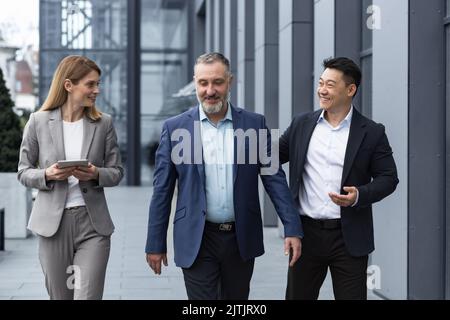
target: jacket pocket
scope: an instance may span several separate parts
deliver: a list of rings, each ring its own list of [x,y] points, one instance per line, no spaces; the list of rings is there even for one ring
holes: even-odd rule
[[[179,209],[175,212],[174,220],[173,223],[174,223],[179,220],[185,217],[186,213],[186,207]]]

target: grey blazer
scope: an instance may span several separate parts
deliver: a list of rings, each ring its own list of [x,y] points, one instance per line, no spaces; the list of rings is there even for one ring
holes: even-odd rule
[[[20,149],[20,156],[18,168],[18,179],[25,186],[38,189],[38,194],[34,204],[27,228],[42,236],[49,237],[55,234],[58,229],[62,217],[68,190],[68,180],[46,182],[45,175],[45,169],[57,162],[65,159],[63,136],[63,125],[61,113],[61,108],[48,111],[41,111],[32,113],[25,127],[22,143]],[[115,229],[109,213],[103,188],[115,186],[119,183],[123,176],[123,169],[116,135],[111,116],[103,113],[101,119],[96,122],[84,116],[84,133],[81,157],[87,159],[99,169],[99,181],[80,181],[79,185],[93,226],[100,235],[110,235]]]

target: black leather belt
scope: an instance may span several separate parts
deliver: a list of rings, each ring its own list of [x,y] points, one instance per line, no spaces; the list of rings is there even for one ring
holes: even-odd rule
[[[206,221],[205,224],[209,229],[216,231],[230,232],[235,231],[235,222],[217,223]]]
[[[324,229],[336,229],[341,227],[341,219],[314,219],[310,217],[303,215],[301,215],[302,223],[307,224]]]

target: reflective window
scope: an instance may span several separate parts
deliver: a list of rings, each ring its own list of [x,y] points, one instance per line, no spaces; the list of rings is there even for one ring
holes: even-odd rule
[[[141,80],[141,146],[142,150],[141,173],[141,181],[144,186],[152,183],[152,172],[154,161],[154,155],[159,141],[162,123],[167,118],[178,114],[184,111],[190,106],[195,103],[195,99],[187,99],[183,96],[173,96],[192,80],[192,70],[188,70],[187,52],[188,26],[188,2],[183,0],[162,1],[158,0],[142,0],[141,31],[141,61],[142,65]]]
[[[97,101],[97,105],[101,111],[111,114],[114,120],[122,154],[125,160],[127,141],[126,131],[127,111],[127,85],[126,80],[127,61],[126,57],[127,39],[127,0],[40,0],[40,59],[40,70],[39,97],[41,105],[47,95],[51,80],[56,67],[63,58],[69,55],[84,55],[95,61],[102,70],[101,84],[101,92]]]

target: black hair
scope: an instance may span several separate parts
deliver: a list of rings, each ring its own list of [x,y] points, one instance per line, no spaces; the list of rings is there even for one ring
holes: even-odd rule
[[[358,65],[352,60],[348,58],[344,57],[338,57],[336,58],[328,58],[323,61],[323,65],[324,69],[335,69],[343,72],[343,76],[344,80],[347,85],[354,84],[356,85],[356,90],[355,95],[360,85],[362,76],[361,71]]]

